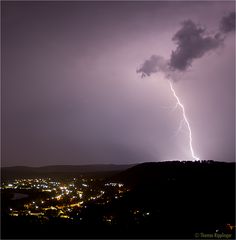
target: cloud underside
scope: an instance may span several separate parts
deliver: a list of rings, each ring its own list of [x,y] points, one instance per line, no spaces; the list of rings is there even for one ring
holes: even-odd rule
[[[162,57],[157,55],[153,55],[148,59],[147,59],[137,71],[137,73],[141,73],[141,75],[142,77],[149,76],[154,73],[159,72],[167,72],[168,70],[168,66],[166,60]]]

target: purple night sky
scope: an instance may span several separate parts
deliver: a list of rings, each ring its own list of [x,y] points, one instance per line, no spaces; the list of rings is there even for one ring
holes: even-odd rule
[[[221,25],[223,17],[234,11],[235,1],[185,2],[186,1],[173,2],[11,2],[2,3],[2,166],[24,165],[37,166],[60,164],[84,164],[105,163],[120,164],[179,159],[192,161],[188,143],[188,134],[185,127],[178,131],[181,119],[181,111],[173,109],[176,103],[164,74],[158,72],[143,78],[136,71],[141,68],[143,63],[153,55],[161,56],[165,59],[172,57],[172,63],[180,69],[174,72],[178,80],[173,83],[175,89],[184,105],[192,129],[194,150],[201,159],[210,159],[218,161],[235,161],[235,31]],[[207,33],[217,39],[220,31],[221,43],[208,41],[209,45],[199,53],[185,49],[186,43],[177,50],[177,40],[185,42],[179,35],[174,39],[175,34],[183,27],[184,20],[190,20],[206,28]],[[188,62],[178,57],[195,53],[195,57]]]

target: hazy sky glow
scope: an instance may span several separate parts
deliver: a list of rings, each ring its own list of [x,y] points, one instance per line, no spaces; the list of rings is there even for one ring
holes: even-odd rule
[[[230,12],[234,11],[235,2],[187,2],[178,2],[2,2],[2,166],[23,165],[37,166],[57,164],[77,164],[110,163],[119,164],[178,159],[183,160],[190,159],[187,130],[177,132],[181,118],[181,112],[173,109],[175,102],[163,73],[157,73],[143,79],[136,71],[145,60],[156,53],[167,60],[176,48],[176,43],[171,39],[181,27],[181,22],[191,20],[204,26],[212,35],[218,31],[220,20]],[[186,112],[192,126],[193,144],[196,154],[202,159],[211,159],[221,161],[234,161],[235,148],[235,86],[235,34],[229,33],[223,44],[193,62],[185,72],[178,75],[180,81],[174,82],[174,87],[185,106]]]

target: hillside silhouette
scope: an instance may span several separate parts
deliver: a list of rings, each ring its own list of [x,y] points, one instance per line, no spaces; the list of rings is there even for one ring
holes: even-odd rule
[[[184,162],[174,161],[172,162],[155,162],[139,164],[113,177],[112,179],[125,183],[132,189],[122,201],[121,205],[127,205],[127,208],[146,209],[147,212],[152,212],[151,216],[145,224],[144,230],[140,229],[141,233],[144,237],[147,230],[153,237],[157,236],[175,238],[177,235],[179,238],[192,237],[194,232],[214,232],[224,228],[228,223],[235,224],[235,163],[229,163],[209,161],[193,162],[188,161]]]

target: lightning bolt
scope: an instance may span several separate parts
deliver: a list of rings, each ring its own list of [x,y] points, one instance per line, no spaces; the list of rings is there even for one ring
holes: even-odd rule
[[[189,143],[191,154],[194,160],[200,160],[195,154],[193,149],[192,142],[192,133],[190,125],[186,115],[184,106],[180,101],[179,97],[177,96],[172,84],[170,80],[169,82],[170,86],[170,88],[177,102],[176,106],[179,106],[181,108],[184,122],[185,122],[188,129],[189,135]]]

